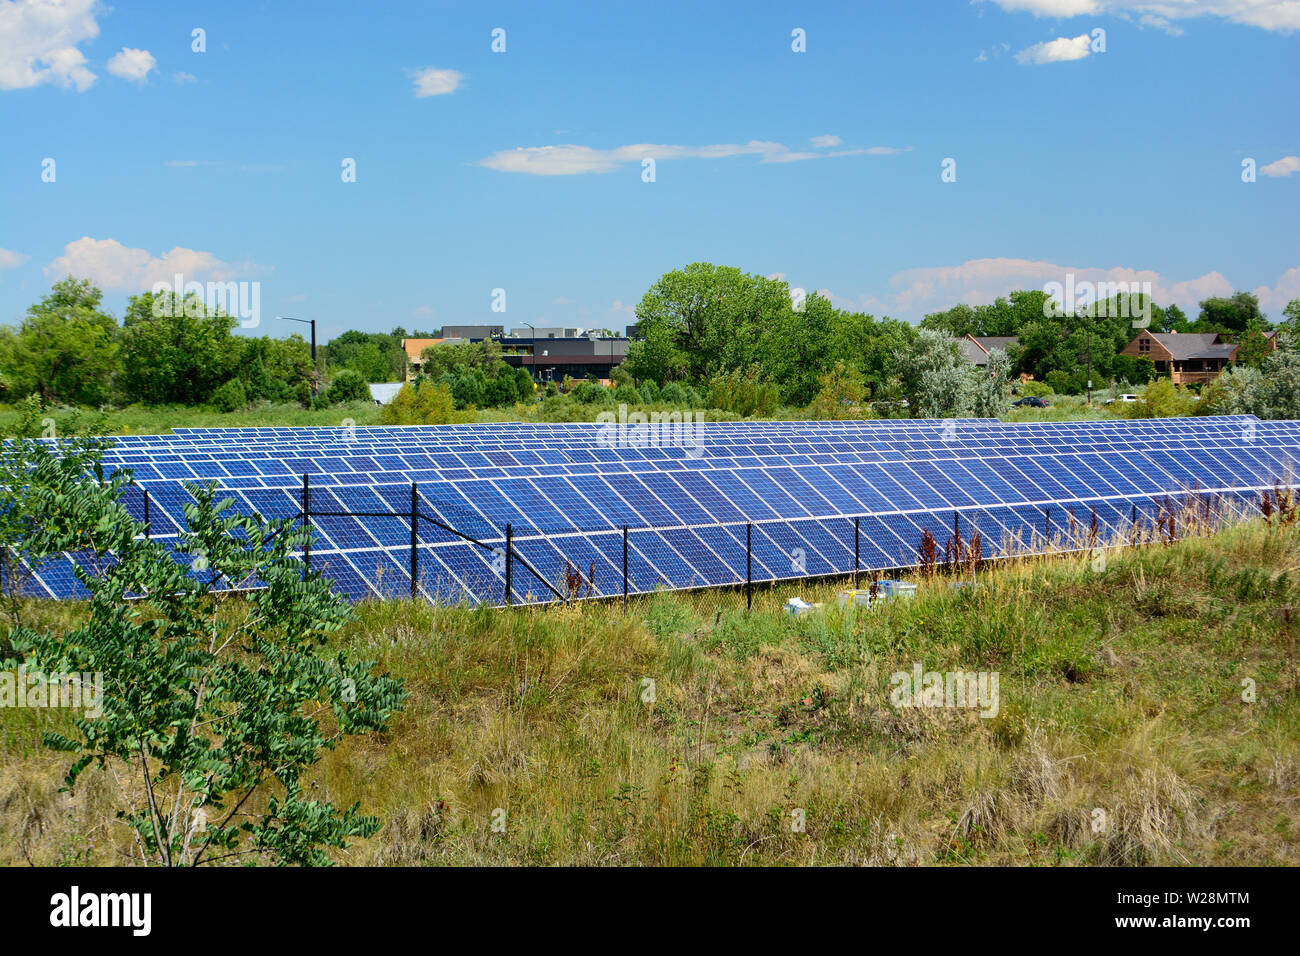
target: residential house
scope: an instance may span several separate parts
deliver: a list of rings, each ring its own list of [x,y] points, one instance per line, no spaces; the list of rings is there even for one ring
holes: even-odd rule
[[[1202,384],[1212,381],[1230,364],[1236,361],[1239,344],[1226,341],[1222,335],[1214,333],[1185,333],[1142,330],[1119,354],[1136,358],[1148,358],[1153,362],[1158,375],[1169,375],[1174,384]],[[1266,333],[1269,350],[1277,348],[1276,332]]]

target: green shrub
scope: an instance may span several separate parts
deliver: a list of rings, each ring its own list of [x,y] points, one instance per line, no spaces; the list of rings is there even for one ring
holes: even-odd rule
[[[1058,369],[1048,372],[1044,378],[1044,384],[1056,394],[1061,395],[1076,395],[1081,393],[1084,389],[1076,377],[1063,370]]]
[[[370,396],[368,385],[364,377],[360,372],[350,369],[344,369],[336,375],[322,396],[323,404],[334,405],[348,402],[369,400]]]
[[[228,413],[246,407],[248,403],[247,395],[243,384],[237,377],[228,381],[218,388],[212,395],[210,403],[218,412]]]
[[[659,401],[665,404],[680,406],[690,404],[686,391],[681,384],[674,382],[670,382],[659,392]]]
[[[453,421],[456,404],[450,388],[446,384],[424,381],[403,385],[391,403],[380,408],[379,422],[384,425],[445,424]]]
[[[1197,403],[1196,396],[1186,388],[1174,385],[1169,378],[1161,378],[1149,384],[1143,391],[1136,402],[1119,404],[1119,410],[1126,418],[1141,418],[1172,417],[1190,415],[1195,411]]]

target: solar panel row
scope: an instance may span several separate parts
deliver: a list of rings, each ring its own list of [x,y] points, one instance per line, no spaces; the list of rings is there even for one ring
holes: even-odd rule
[[[107,466],[130,468],[138,480],[126,503],[142,519],[146,492],[153,536],[174,547],[184,526],[185,480],[212,480],[229,491],[239,511],[274,518],[313,514],[312,562],[352,599],[410,592],[410,482],[418,482],[420,512],[473,541],[418,518],[418,591],[429,599],[503,602],[553,599],[556,591],[600,595],[736,583],[911,566],[925,531],[942,541],[964,526],[966,538],[978,531],[987,558],[1025,547],[1082,546],[1093,539],[1092,525],[1102,540],[1130,533],[1135,516],[1149,524],[1165,495],[1196,490],[1238,514],[1251,510],[1260,490],[1292,479],[1300,453],[1300,423],[1234,418],[1008,424],[991,420],[714,423],[663,432],[650,444],[634,424],[612,430],[599,424],[434,426],[364,429],[202,429],[120,439],[104,458]],[[70,572],[75,556],[38,570],[33,589],[53,597],[76,596],[81,589]],[[516,572],[505,594],[505,526],[511,526]]]

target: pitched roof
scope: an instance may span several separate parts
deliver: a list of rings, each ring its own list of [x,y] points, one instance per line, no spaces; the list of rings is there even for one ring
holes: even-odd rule
[[[1018,337],[1012,336],[972,336],[968,335],[959,340],[963,350],[963,356],[969,363],[981,366],[987,364],[988,353],[996,349],[1006,351],[1009,346],[1018,343]]]
[[[1230,343],[1221,342],[1218,333],[1152,333],[1148,335],[1155,339],[1170,352],[1173,359],[1179,361],[1192,359],[1213,358],[1231,358],[1236,346]]]

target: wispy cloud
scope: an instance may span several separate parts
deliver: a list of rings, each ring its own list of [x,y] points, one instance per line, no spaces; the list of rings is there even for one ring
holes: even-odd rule
[[[185,71],[178,71],[172,75],[172,80],[178,85],[192,84],[197,82],[197,77]]]
[[[0,248],[0,270],[14,268],[27,261],[29,257],[27,255],[14,251]]]
[[[1065,282],[1067,273],[1073,273],[1076,282],[1111,283],[1150,283],[1154,301],[1163,306],[1175,304],[1194,315],[1202,299],[1215,296],[1229,296],[1240,287],[1216,270],[1190,279],[1175,279],[1150,269],[1059,264],[1047,261],[999,257],[967,260],[956,265],[906,269],[889,277],[887,290],[859,295],[855,298],[841,296],[827,290],[821,290],[837,307],[916,320],[931,312],[948,309],[957,304],[985,305],[1016,290],[1042,290],[1048,282]],[[1285,272],[1273,286],[1261,286],[1252,290],[1259,298],[1262,308],[1278,312],[1292,299],[1300,297],[1300,265]]]
[[[108,61],[106,67],[109,73],[131,82],[143,84],[149,73],[156,65],[156,58],[147,50],[124,47]]]
[[[1300,4],[1294,0],[971,0],[975,3],[991,2],[1008,12],[1026,12],[1038,17],[1067,18],[1108,14],[1125,18],[1138,17],[1141,24],[1162,28],[1172,33],[1182,32],[1169,21],[1211,17],[1281,33],[1289,33],[1300,28]]]
[[[1087,33],[1071,38],[1060,38],[1035,44],[1017,53],[1015,57],[1018,63],[1040,65],[1049,63],[1073,61],[1089,57],[1091,50],[1091,39]]]
[[[762,163],[779,163],[857,155],[889,155],[908,151],[912,148],[879,146],[818,152],[792,150],[782,143],[754,140],[743,144],[722,144],[699,146],[656,144],[639,144],[602,149],[572,144],[517,148],[499,151],[479,161],[477,165],[504,172],[549,176],[607,173],[648,158],[658,160],[722,159],[740,156],[759,156]]]
[[[83,237],[65,245],[64,254],[44,267],[46,278],[53,280],[69,275],[92,280],[104,288],[137,291],[146,290],[156,282],[164,281],[171,282],[177,272],[189,279],[227,280],[238,277],[244,278],[266,271],[265,267],[250,262],[234,263],[225,262],[212,253],[178,246],[156,257],[145,249],[128,247],[114,239],[98,239]]]
[[[458,88],[463,78],[462,74],[455,70],[427,67],[407,71],[413,81],[415,98],[425,98],[435,96],[451,94]]]
[[[0,0],[0,90],[24,89],[49,84],[84,92],[95,82],[96,76],[89,68],[79,45],[98,36],[100,31],[96,19],[98,3],[94,0],[67,0],[61,3],[44,0]]]
[[[1258,172],[1266,176],[1281,178],[1286,177],[1300,171],[1300,157],[1289,155],[1261,167]]]

